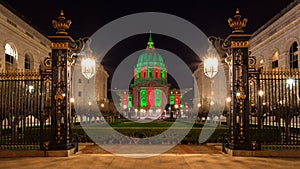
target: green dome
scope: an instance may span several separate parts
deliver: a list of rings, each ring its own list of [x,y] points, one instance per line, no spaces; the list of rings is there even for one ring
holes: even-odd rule
[[[151,34],[150,33],[148,44],[147,42],[147,47],[143,53],[139,56],[137,66],[136,64],[136,68],[139,68],[144,66],[151,67],[158,67],[165,68],[165,66],[164,61],[161,55],[157,52],[156,51],[154,47],[154,43],[153,43]]]
[[[163,68],[165,68],[165,66],[162,56],[158,53],[154,51],[145,51],[144,53],[139,56],[138,62],[136,66],[138,69],[138,67],[149,66],[147,67],[157,66]]]

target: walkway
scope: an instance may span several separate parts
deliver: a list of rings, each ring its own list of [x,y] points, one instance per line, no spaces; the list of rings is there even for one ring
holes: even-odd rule
[[[207,144],[209,145],[185,145],[181,144],[181,145],[174,146],[173,148],[169,149],[167,148],[171,146],[169,145],[162,145],[154,146],[156,145],[150,146],[152,145],[140,145],[141,147],[140,149],[147,147],[148,151],[150,149],[156,149],[160,148],[168,150],[169,151],[167,151],[163,152],[164,155],[169,154],[222,154],[221,147],[221,145]],[[95,144],[91,143],[86,143],[88,144],[80,144],[79,147],[79,153],[77,154],[112,154],[112,153],[105,150],[99,146]],[[119,148],[120,152],[121,152],[122,146],[118,145],[116,145],[111,148],[117,152]],[[131,150],[125,150],[123,152],[127,153]],[[131,145],[135,147],[140,146],[138,145]],[[130,149],[130,145],[128,145],[127,149],[129,148]],[[124,154],[124,153],[120,153],[120,154]]]
[[[80,144],[80,152],[69,157],[52,157],[22,158],[0,158],[0,169],[58,169],[56,168],[64,169],[270,169],[299,169],[300,163],[300,158],[272,158],[244,157],[233,157],[220,153],[220,146],[207,146],[179,145],[168,151],[160,155],[144,158],[132,158],[111,154],[91,144],[85,145]]]

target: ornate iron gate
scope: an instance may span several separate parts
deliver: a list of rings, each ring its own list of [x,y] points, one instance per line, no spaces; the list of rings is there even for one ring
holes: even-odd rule
[[[272,70],[261,70],[255,71],[256,70],[249,71],[249,80],[250,114],[249,112],[250,120],[250,138],[254,148],[261,149],[289,149],[300,148],[300,87],[299,70],[282,69]]]
[[[51,124],[50,125],[51,103],[51,81],[46,79],[47,75],[43,73],[41,74],[39,70],[14,70],[10,71],[7,71],[0,73],[0,144],[0,149],[11,149],[15,150],[24,149],[43,149],[44,141],[48,140]]]

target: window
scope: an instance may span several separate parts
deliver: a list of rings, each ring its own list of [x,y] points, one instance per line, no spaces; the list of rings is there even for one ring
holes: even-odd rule
[[[10,44],[6,44],[5,47],[5,69],[7,70],[11,70],[15,68],[16,68],[16,57],[17,59],[16,51]]]
[[[29,55],[27,53],[25,56],[24,68],[26,69],[30,69],[31,67],[31,63],[30,65],[31,60]]]
[[[78,81],[78,83],[82,83],[82,79],[79,78]]]
[[[290,69],[293,69],[298,68],[298,46],[297,42],[294,42],[290,48]]]
[[[273,54],[272,61],[272,69],[278,68],[278,51],[277,51]]]
[[[82,96],[82,92],[80,90],[78,93],[79,98],[80,97]]]

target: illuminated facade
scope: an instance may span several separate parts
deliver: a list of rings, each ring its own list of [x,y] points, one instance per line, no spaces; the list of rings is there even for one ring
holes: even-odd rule
[[[249,48],[251,52],[251,55],[255,56],[257,60],[255,65],[259,68],[270,69],[277,70],[283,68],[287,68],[292,70],[299,69],[300,61],[299,57],[300,31],[300,21],[299,17],[300,15],[298,11],[300,10],[300,0],[295,0],[272,18],[266,23],[256,31],[252,34],[252,38],[250,40],[250,44]]]
[[[2,47],[0,51],[0,71],[15,70],[38,70],[45,57],[51,52],[50,45],[50,40],[29,24],[17,15],[4,5],[0,4],[0,43]]]
[[[139,56],[138,61],[134,69],[134,81],[131,86],[132,90],[132,105],[137,109],[141,110],[142,115],[149,116],[160,116],[164,109],[165,105],[168,101],[168,97],[169,85],[167,81],[167,69],[162,57],[155,49],[151,34],[150,33],[148,44],[147,42],[147,47],[144,52]]]
[[[146,117],[154,119],[160,117],[164,113],[169,115],[168,107],[172,107],[172,110],[177,109],[179,110],[184,105],[181,102],[182,97],[185,92],[181,92],[181,90],[175,89],[170,89],[171,85],[167,81],[168,71],[162,56],[155,49],[151,34],[150,34],[146,49],[139,57],[137,63],[134,68],[133,77],[133,82],[130,87],[131,90],[128,92],[121,90],[118,91],[118,95],[120,96],[120,106],[123,110],[127,110],[131,112],[132,117],[146,118]]]

